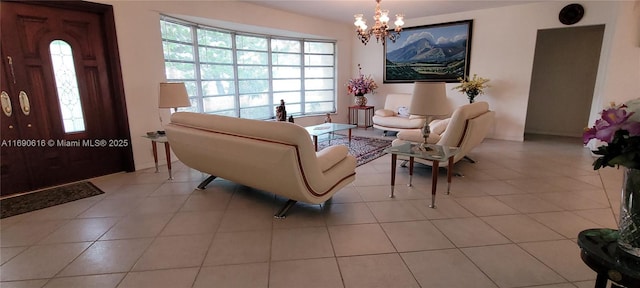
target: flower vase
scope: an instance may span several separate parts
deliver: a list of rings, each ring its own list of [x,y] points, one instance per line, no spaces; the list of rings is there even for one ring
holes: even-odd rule
[[[474,103],[475,99],[475,98],[478,94],[478,91],[476,90],[470,90],[466,92],[470,105],[472,103]]]
[[[367,98],[362,94],[359,94],[355,95],[355,104],[359,106],[366,106],[367,102]]]
[[[619,232],[618,245],[621,249],[630,254],[637,257],[640,257],[640,169],[626,168],[624,169],[620,211]]]

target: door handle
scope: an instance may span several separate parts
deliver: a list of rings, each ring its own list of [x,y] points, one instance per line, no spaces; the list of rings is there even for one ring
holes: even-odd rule
[[[20,91],[19,96],[19,100],[22,111],[24,114],[24,115],[28,116],[30,113],[30,106],[29,99],[26,92],[22,91]]]
[[[7,92],[6,91],[2,91],[0,95],[0,101],[2,110],[7,117],[11,117],[12,113],[12,108],[11,101]]]
[[[8,63],[10,67],[10,72],[12,77],[13,83],[14,84],[16,84],[16,79],[13,65],[13,61],[12,57],[8,56],[7,57]]]

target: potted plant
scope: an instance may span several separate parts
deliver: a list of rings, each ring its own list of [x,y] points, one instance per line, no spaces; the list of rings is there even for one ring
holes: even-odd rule
[[[360,106],[366,106],[367,100],[364,95],[369,93],[373,94],[378,87],[371,75],[367,76],[363,75],[361,71],[362,69],[359,63],[358,65],[359,73],[358,77],[354,78],[348,80],[347,85],[347,91],[349,95],[354,95],[356,98],[356,104]]]
[[[586,128],[582,138],[585,145],[593,139],[601,140],[604,145],[599,146],[593,153],[601,156],[593,162],[594,171],[603,167],[618,167],[622,166],[624,170],[620,211],[618,247],[636,257],[640,257],[640,98],[618,105],[613,104],[601,112],[601,119],[596,120],[595,125],[590,128]]]
[[[470,80],[469,77],[459,77],[460,85],[459,85],[451,89],[456,89],[461,92],[466,94],[470,103],[474,103],[475,99],[478,95],[484,94],[483,89],[490,87],[486,83],[490,81],[490,79],[483,78],[476,75],[478,74],[473,74],[473,76]]]

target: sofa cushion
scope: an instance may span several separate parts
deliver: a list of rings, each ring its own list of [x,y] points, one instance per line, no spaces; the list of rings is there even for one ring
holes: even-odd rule
[[[384,105],[384,109],[388,109],[390,110],[397,111],[399,106],[400,107],[409,107],[411,102],[412,96],[412,94],[404,93],[392,93],[387,95],[385,101]]]
[[[448,119],[437,119],[432,121],[429,125],[431,132],[435,133],[439,135],[443,133],[446,129],[450,121],[450,118],[446,118]]]
[[[424,118],[420,119],[409,119],[409,117],[389,117],[373,116],[373,122],[377,125],[384,127],[390,127],[404,129],[412,129],[421,128],[424,124],[425,120]]]
[[[410,114],[409,119],[425,119],[426,122],[426,116],[416,115],[411,115]]]
[[[420,143],[424,142],[424,138],[423,137],[420,129],[414,129],[410,130],[403,130],[397,133],[397,139],[399,139],[412,142]],[[427,139],[427,143],[432,144],[434,144],[438,142],[441,138],[441,136],[435,133],[430,133],[428,138]]]
[[[385,109],[378,109],[380,110],[376,110],[374,114],[378,116],[384,117],[388,117],[395,116],[395,112],[391,110]]]

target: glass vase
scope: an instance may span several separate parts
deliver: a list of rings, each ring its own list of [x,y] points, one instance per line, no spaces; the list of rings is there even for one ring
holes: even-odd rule
[[[366,106],[367,102],[367,98],[363,95],[356,95],[355,98],[355,104],[359,106]]]
[[[470,104],[475,102],[475,98],[479,93],[478,91],[468,90],[466,93]]]
[[[640,257],[640,169],[625,168],[624,169],[620,211],[619,232],[618,245],[621,249],[630,254],[637,257]]]

